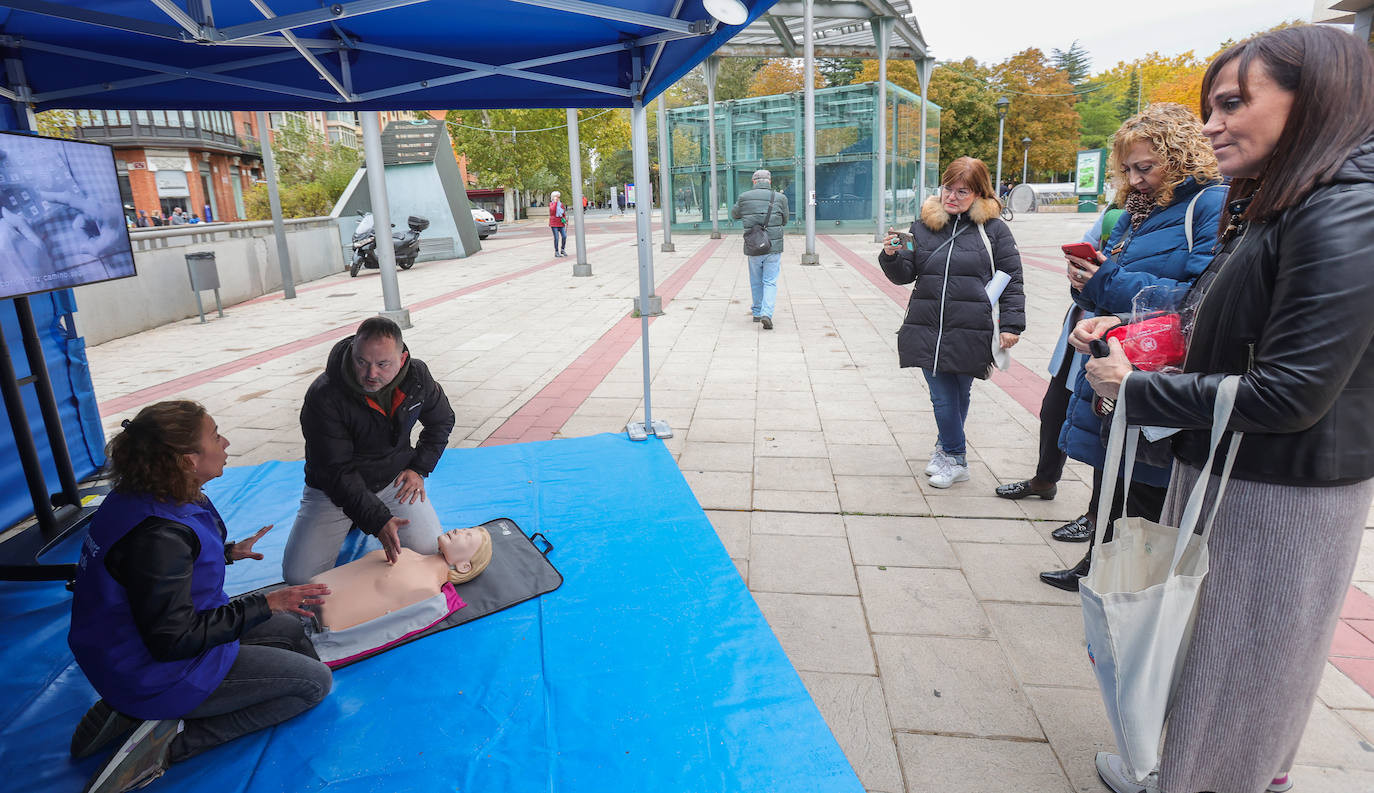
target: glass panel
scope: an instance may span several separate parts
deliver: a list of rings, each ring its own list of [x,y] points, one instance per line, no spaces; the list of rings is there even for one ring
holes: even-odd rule
[[[194,128],[195,124],[194,115],[194,111],[182,111],[181,114],[183,127],[190,128]]]
[[[148,126],[151,124],[149,111],[143,110],[137,110],[135,113],[138,124],[144,126]]]
[[[127,126],[131,124],[131,116],[130,111],[124,110],[117,111],[118,124],[122,126]]]

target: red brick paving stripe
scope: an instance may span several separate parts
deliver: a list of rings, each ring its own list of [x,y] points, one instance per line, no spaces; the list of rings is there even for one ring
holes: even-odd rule
[[[994,371],[991,381],[1038,419],[1040,405],[1048,382],[1013,358],[1009,372]],[[861,274],[904,309],[910,300],[910,287],[896,285],[889,281],[879,268],[828,235],[820,235],[821,239]]]
[[[110,399],[98,404],[101,416],[107,416],[178,394],[185,390],[324,343],[335,341],[348,335],[356,328],[356,323],[337,327],[247,356]],[[554,257],[545,262],[414,303],[409,307],[412,312],[422,310],[444,302],[498,285],[560,264],[567,265],[572,258]],[[588,251],[595,252],[624,243],[622,238],[618,238]]]
[[[583,403],[616,365],[639,341],[640,319],[631,313],[619,320],[538,393],[530,399],[479,445],[488,446],[535,441],[550,440]],[[665,308],[722,244],[722,240],[712,240],[701,248],[658,287],[657,293]]]

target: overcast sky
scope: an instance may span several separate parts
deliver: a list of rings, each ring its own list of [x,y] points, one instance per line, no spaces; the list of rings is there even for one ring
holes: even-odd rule
[[[1222,41],[1262,30],[1289,19],[1311,20],[1314,0],[1151,0],[1141,3],[1088,0],[976,0],[972,2],[913,2],[918,22],[935,58],[954,61],[971,55],[983,63],[995,63],[1029,47],[1038,47],[1048,55],[1054,48],[1067,49],[1076,38],[1091,54],[1094,73],[1154,51],[1168,55],[1193,50],[1200,59],[1210,56]]]

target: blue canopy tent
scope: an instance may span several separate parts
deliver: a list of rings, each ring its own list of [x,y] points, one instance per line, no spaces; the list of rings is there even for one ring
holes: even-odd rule
[[[650,191],[645,105],[772,5],[773,0],[621,0],[614,5],[576,0],[356,0],[334,4],[317,0],[0,0],[0,55],[4,61],[0,100],[0,129],[33,129],[33,112],[49,109],[193,109],[312,110],[623,107],[631,108],[635,181]],[[89,429],[94,403],[85,406],[86,426],[62,416],[46,393],[50,379],[41,367],[31,373],[44,419],[31,418],[18,388],[6,389],[5,399],[15,436],[5,445],[18,451],[30,497],[17,487],[7,489],[16,509],[31,499],[43,530],[43,541],[21,551],[25,557],[56,541],[62,530],[48,513],[47,485],[63,439]],[[641,305],[647,305],[653,286],[648,200],[636,207]],[[408,325],[408,313],[400,304],[392,248],[380,245],[384,314]],[[56,465],[67,508],[75,506],[75,478],[91,473],[101,463],[98,441],[93,452]],[[653,421],[649,380],[648,317],[642,319],[645,421],[631,426],[632,437],[671,433],[665,423]],[[368,170],[382,171],[377,116],[362,115]],[[368,180],[377,227],[389,227],[384,179]],[[20,320],[31,313],[26,297],[13,304]],[[25,381],[0,372],[0,380],[22,385]],[[706,11],[707,6],[735,25],[726,25]],[[20,333],[36,337],[31,320]],[[46,313],[64,313],[56,302]],[[28,443],[25,436],[50,442]]]

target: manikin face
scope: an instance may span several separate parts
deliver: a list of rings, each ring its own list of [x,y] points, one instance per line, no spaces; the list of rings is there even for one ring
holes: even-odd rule
[[[941,197],[943,208],[951,215],[958,215],[968,210],[977,197],[976,193],[962,181],[956,181],[941,187]]]
[[[383,337],[374,337],[365,339],[355,339],[352,346],[351,358],[357,380],[366,393],[375,393],[383,388],[393,380],[408,357],[399,340]]]
[[[1120,166],[1130,186],[1135,190],[1150,197],[1164,184],[1166,168],[1148,141],[1138,141],[1126,151]]]
[[[207,414],[202,417],[202,424],[199,436],[199,445],[200,451],[184,455],[191,469],[191,474],[199,486],[222,475],[227,459],[227,451],[229,441],[218,433],[217,426],[213,419]]]
[[[1284,89],[1274,81],[1264,64],[1257,60],[1251,62],[1247,75],[1248,102],[1243,98],[1240,92],[1238,59],[1234,59],[1221,69],[1213,82],[1210,98],[1211,114],[1203,130],[1212,143],[1222,175],[1233,178],[1256,178],[1260,177],[1286,125],[1294,100],[1294,94]]]
[[[483,530],[479,528],[465,528],[448,531],[438,536],[439,551],[444,557],[450,566],[463,572],[470,568],[472,558],[483,543]]]

